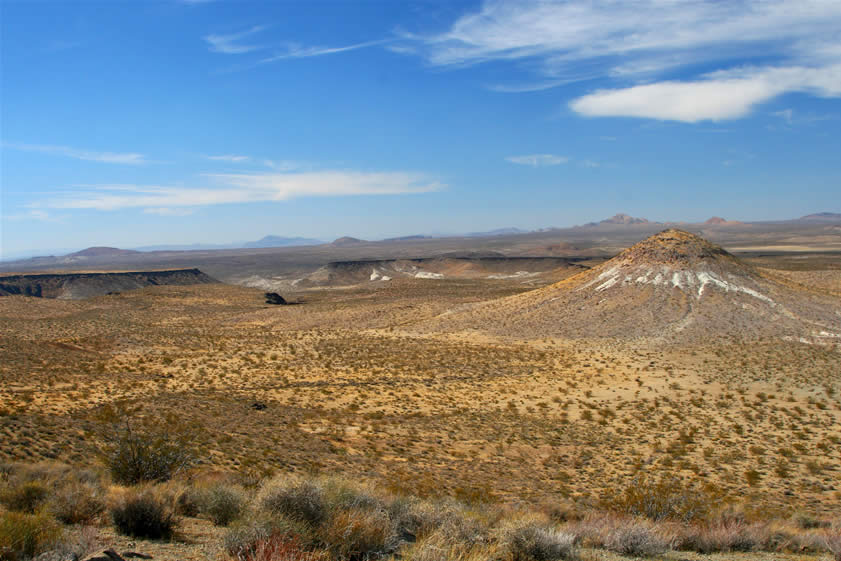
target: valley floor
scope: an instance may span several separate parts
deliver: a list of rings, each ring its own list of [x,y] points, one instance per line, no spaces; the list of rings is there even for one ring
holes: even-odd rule
[[[798,512],[825,517],[841,511],[841,363],[837,350],[781,340],[710,340],[689,348],[675,348],[644,341],[615,340],[498,339],[477,333],[424,333],[413,328],[421,321],[472,303],[529,289],[514,281],[407,280],[343,289],[308,291],[287,295],[300,305],[267,307],[259,290],[230,286],[157,287],[82,301],[0,297],[0,457],[7,461],[57,460],[75,465],[94,464],[106,406],[134,409],[137,416],[155,419],[173,415],[192,424],[202,468],[264,474],[276,471],[342,473],[424,496],[447,495],[513,502],[559,501],[594,507],[640,475],[675,479],[716,499],[768,516],[789,516]]]

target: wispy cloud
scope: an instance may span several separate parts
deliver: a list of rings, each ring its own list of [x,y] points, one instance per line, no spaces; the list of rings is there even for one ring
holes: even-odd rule
[[[8,148],[24,151],[33,152],[38,152],[73,158],[81,160],[118,164],[140,165],[150,163],[143,154],[135,153],[125,153],[105,152],[81,149],[64,146],[42,145],[38,145],[19,143],[10,143],[4,142],[2,146]]]
[[[16,221],[28,221],[51,222],[60,222],[60,219],[53,216],[47,211],[40,209],[31,209],[24,212],[3,216],[3,220]]]
[[[390,40],[373,40],[344,46],[334,47],[312,46],[304,46],[293,43],[287,45],[284,50],[277,52],[271,56],[261,60],[260,63],[264,64],[286,59],[303,58],[315,57],[339,53],[380,45]]]
[[[406,46],[401,51],[421,55],[433,66],[458,67],[494,61],[521,63],[543,78],[533,84],[492,86],[497,91],[521,92],[552,88],[557,81],[600,79],[618,82],[617,87],[599,90],[571,101],[571,110],[587,116],[622,116],[690,122],[744,118],[758,105],[790,91],[823,97],[841,97],[841,52],[836,31],[841,27],[841,3],[822,0],[748,0],[730,3],[716,0],[640,0],[635,2],[576,0],[561,2],[527,2],[511,0],[486,0],[478,11],[461,16],[447,31],[433,35],[401,34]],[[766,62],[756,66],[731,68],[733,59],[756,59],[758,52]],[[718,66],[723,72],[684,78],[702,63],[705,68]],[[679,72],[681,80],[667,78]]]
[[[533,155],[514,156],[506,157],[505,160],[512,163],[523,165],[528,165],[533,167],[548,166],[553,166],[563,164],[568,162],[569,158],[562,156],[550,154],[531,154]]]
[[[281,201],[297,197],[416,194],[441,190],[445,185],[418,173],[400,172],[319,171],[315,172],[289,173],[203,174],[204,179],[213,186],[207,187],[120,185],[82,186],[79,191],[32,203],[31,208],[91,209],[109,211],[131,208],[142,208],[146,212],[164,215],[173,215],[174,209],[224,204]]]
[[[204,157],[208,158],[207,159],[215,161],[221,161],[234,163],[238,163],[247,162],[251,160],[250,156],[238,155],[209,155]]]
[[[202,37],[208,44],[210,50],[214,52],[226,54],[242,54],[266,48],[262,45],[250,44],[244,44],[241,41],[262,31],[267,27],[258,25],[237,33],[227,34],[210,34]]]
[[[153,214],[166,217],[172,217],[187,216],[194,213],[194,209],[187,207],[174,208],[160,207],[154,208],[147,208],[143,210],[144,213],[149,214]]]

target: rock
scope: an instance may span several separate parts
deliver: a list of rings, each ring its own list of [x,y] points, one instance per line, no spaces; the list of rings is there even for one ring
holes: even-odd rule
[[[266,303],[276,305],[286,305],[287,301],[283,297],[276,293],[272,292],[265,293]]]
[[[251,406],[252,409],[259,411],[265,410],[268,407],[265,403],[257,401],[258,402],[254,402]]]
[[[81,561],[125,561],[125,559],[115,551],[112,549],[107,549],[97,553],[86,557]]]
[[[126,551],[121,554],[125,558],[151,559],[154,558],[150,555],[132,551]]]

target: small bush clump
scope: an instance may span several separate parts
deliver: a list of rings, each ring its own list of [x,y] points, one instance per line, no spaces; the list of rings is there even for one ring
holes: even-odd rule
[[[121,534],[133,537],[156,539],[167,539],[171,538],[177,525],[177,519],[172,509],[149,490],[132,491],[117,504],[111,508],[111,516],[116,530]]]

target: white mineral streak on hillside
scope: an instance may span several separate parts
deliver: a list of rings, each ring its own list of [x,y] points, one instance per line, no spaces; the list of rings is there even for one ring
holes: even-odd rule
[[[377,268],[373,268],[369,280],[372,281],[380,280],[385,281],[390,281],[391,277],[380,273]]]
[[[616,285],[623,286],[637,284],[643,284],[667,287],[671,286],[692,294],[698,299],[702,297],[707,286],[712,286],[727,292],[741,292],[770,304],[774,303],[772,299],[751,288],[745,286],[743,280],[737,275],[726,275],[727,278],[715,272],[703,270],[678,270],[666,265],[659,266],[632,264],[616,264],[603,271],[592,280],[581,286],[578,290],[584,289],[595,285],[595,291],[600,292]]]

